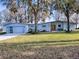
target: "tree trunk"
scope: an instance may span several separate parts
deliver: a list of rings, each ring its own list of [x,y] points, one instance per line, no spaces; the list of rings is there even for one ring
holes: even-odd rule
[[[35,21],[35,33],[39,32],[37,30],[38,25],[37,22],[37,16],[39,9],[38,10],[39,6],[39,1],[41,0],[37,0],[37,9],[34,9]]]
[[[69,4],[67,4],[66,8],[66,12],[65,12],[67,19],[67,32],[70,32],[70,27],[69,16]]]
[[[37,15],[35,13],[35,33],[37,33]]]
[[[70,28],[69,17],[69,12],[67,12],[67,32],[70,32]]]

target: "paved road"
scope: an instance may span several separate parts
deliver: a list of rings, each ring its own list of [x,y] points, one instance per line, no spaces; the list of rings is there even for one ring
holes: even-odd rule
[[[21,34],[3,34],[5,35],[0,35],[0,40],[4,40],[16,37]]]

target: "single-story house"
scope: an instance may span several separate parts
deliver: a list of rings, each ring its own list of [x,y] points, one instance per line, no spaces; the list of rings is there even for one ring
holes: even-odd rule
[[[50,32],[55,31],[60,31],[67,30],[67,22],[65,21],[55,21],[51,22],[41,23],[37,24],[37,29],[39,32],[44,31]],[[35,27],[34,29],[35,25],[33,24],[27,24],[13,23],[6,23],[8,24],[4,24],[3,27],[3,31],[9,33],[26,33],[30,31],[30,30],[34,31]],[[70,22],[70,30],[72,30],[72,31],[76,29],[76,23]]]
[[[67,30],[67,22],[65,21],[54,21],[52,22],[40,23],[37,25],[37,30],[40,31],[48,31],[46,32],[58,31]],[[70,22],[70,30],[72,30],[72,31],[76,29],[76,23]],[[29,29],[30,31],[30,29],[34,31],[34,24],[28,24]]]
[[[27,33],[28,31],[28,25],[17,23],[6,23],[8,24],[4,24],[3,27],[3,31],[9,33],[19,33],[17,34],[23,33]]]

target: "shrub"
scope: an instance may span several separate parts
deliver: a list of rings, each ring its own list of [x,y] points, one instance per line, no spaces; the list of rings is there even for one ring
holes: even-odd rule
[[[58,29],[58,31],[63,31],[63,29]]]
[[[69,31],[65,30],[66,33],[71,33],[73,31],[71,30]]]
[[[0,35],[6,34],[6,32],[0,32]]]
[[[78,29],[79,29],[79,28],[75,28]]]
[[[30,29],[29,28],[28,33],[32,33],[33,31],[34,30]]]
[[[41,32],[48,32],[46,30],[42,30]]]
[[[33,29],[29,29],[28,33],[35,34],[39,33],[37,32],[39,31],[35,32]]]

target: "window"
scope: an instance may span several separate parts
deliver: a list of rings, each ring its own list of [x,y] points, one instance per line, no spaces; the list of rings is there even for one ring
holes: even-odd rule
[[[32,24],[31,27],[34,27]]]
[[[8,27],[10,28],[10,33],[13,33],[13,27],[12,26]]]
[[[46,27],[46,25],[42,25],[42,27]]]
[[[61,27],[61,25],[58,25],[58,27]]]

